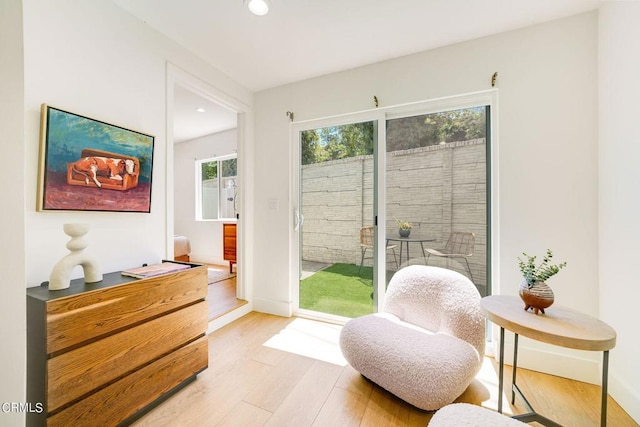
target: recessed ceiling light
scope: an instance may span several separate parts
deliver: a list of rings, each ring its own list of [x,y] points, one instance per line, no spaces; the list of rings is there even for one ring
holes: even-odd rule
[[[249,10],[254,14],[260,16],[265,15],[268,13],[269,9],[268,5],[265,0],[250,0],[248,6]]]
[[[207,111],[203,108],[199,107],[195,109],[197,110],[196,111],[200,113],[203,113]]]

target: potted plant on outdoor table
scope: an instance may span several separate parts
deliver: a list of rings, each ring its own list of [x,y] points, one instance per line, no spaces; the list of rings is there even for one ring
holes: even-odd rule
[[[520,270],[524,278],[519,290],[519,294],[525,304],[525,310],[532,308],[535,314],[539,312],[544,313],[544,309],[552,305],[554,301],[554,295],[552,289],[544,282],[548,279],[556,274],[566,266],[566,262],[554,265],[550,264],[553,257],[553,252],[548,248],[546,254],[543,258],[542,262],[538,265],[535,264],[536,256],[530,256],[523,252],[526,258],[525,262],[518,256]]]
[[[395,216],[394,218],[398,224],[399,230],[399,235],[402,237],[408,237],[410,234],[412,227],[412,223],[410,222],[399,221]]]

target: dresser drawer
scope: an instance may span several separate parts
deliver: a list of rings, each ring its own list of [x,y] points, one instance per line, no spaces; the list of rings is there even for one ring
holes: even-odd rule
[[[47,392],[49,397],[47,411],[54,411],[65,405],[93,392],[97,389],[122,377],[129,372],[157,359],[201,336],[207,327],[207,304],[203,301],[99,340],[47,360]]]
[[[111,333],[116,332],[132,325],[204,299],[207,294],[207,270],[204,265],[180,272],[132,282],[108,288],[85,292],[81,294],[49,301],[46,305],[46,353],[54,355],[59,352],[72,348],[88,340],[94,340]]]
[[[225,241],[224,255],[224,259],[227,260],[232,259],[236,260],[235,238],[233,242],[234,243],[227,243],[229,242]]]
[[[47,421],[47,426],[58,426],[62,427],[95,425],[100,426],[116,425],[126,420],[142,409],[150,405],[162,395],[192,379],[208,366],[208,337],[203,337],[146,366],[94,393],[77,403],[49,417]]]

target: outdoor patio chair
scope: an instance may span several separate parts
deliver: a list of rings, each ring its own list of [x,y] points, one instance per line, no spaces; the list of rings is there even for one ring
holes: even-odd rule
[[[475,234],[470,232],[452,232],[449,237],[445,245],[444,249],[438,250],[430,248],[425,249],[426,263],[428,265],[430,255],[446,258],[461,258],[465,261],[470,278],[472,282],[474,281],[467,258],[473,256],[475,241]]]
[[[373,226],[368,226],[360,228],[360,238],[361,256],[362,254],[360,266],[358,272],[359,275],[365,258],[365,254],[367,249],[374,249],[374,230]],[[393,254],[396,266],[396,270],[399,267],[395,252],[396,245],[391,245],[387,242],[386,250],[391,249]]]

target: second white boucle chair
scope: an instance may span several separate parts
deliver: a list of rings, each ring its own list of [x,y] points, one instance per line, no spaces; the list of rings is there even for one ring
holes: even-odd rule
[[[492,410],[479,406],[466,403],[455,403],[446,406],[438,410],[432,417],[427,427],[523,427],[528,425],[524,423]]]
[[[348,321],[343,328],[340,337],[340,345],[344,356],[354,369],[373,382],[411,404],[423,410],[436,410],[452,402],[463,393],[478,372],[482,364],[485,342],[485,320],[480,310],[480,294],[471,281],[462,274],[442,268],[413,265],[399,270],[390,281],[385,298],[382,312],[364,316]]]

